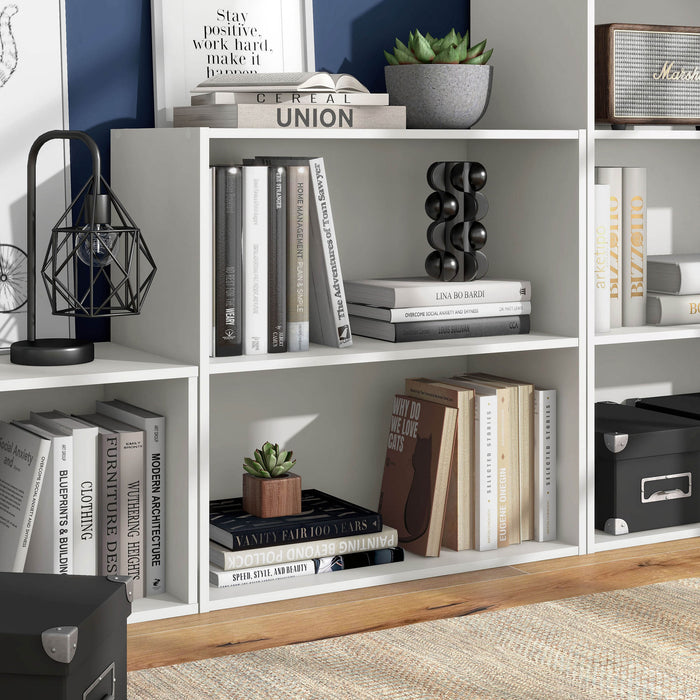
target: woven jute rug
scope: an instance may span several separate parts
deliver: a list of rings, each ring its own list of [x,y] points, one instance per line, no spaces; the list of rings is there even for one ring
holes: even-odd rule
[[[694,578],[431,622],[207,660],[129,673],[129,700],[215,699],[346,700],[407,699],[504,700],[700,700],[700,579]]]

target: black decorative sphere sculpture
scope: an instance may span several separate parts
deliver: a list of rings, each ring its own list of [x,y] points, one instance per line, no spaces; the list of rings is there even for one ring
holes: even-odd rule
[[[485,276],[488,270],[488,259],[482,250],[487,240],[487,232],[481,221],[488,211],[488,200],[481,191],[487,180],[486,170],[482,164],[475,162],[441,162],[432,163],[427,172],[428,185],[434,190],[426,198],[425,211],[432,221],[427,230],[427,240],[433,251],[426,257],[425,268],[428,276],[445,281],[467,281],[479,279]]]

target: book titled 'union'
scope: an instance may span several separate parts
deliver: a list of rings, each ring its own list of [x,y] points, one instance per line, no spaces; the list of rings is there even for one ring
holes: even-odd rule
[[[260,518],[245,511],[242,506],[242,497],[210,501],[210,539],[234,551],[298,542],[303,542],[358,534],[379,532],[382,528],[382,519],[379,513],[314,489],[302,490],[302,512],[296,515],[268,518]]]

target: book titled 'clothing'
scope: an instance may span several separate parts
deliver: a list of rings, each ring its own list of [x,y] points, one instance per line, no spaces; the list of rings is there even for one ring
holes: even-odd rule
[[[382,519],[379,513],[314,489],[302,490],[302,512],[297,515],[261,518],[244,511],[241,497],[210,501],[210,538],[234,551],[295,542],[302,542],[362,533],[380,532],[382,525]]]

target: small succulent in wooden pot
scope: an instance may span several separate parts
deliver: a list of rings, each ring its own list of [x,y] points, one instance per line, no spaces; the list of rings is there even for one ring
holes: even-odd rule
[[[289,472],[296,463],[292,451],[281,450],[276,443],[265,442],[261,448],[254,450],[254,457],[245,457],[243,467],[246,472],[243,476],[243,509],[252,514],[264,518],[299,514],[301,510],[301,476]]]

